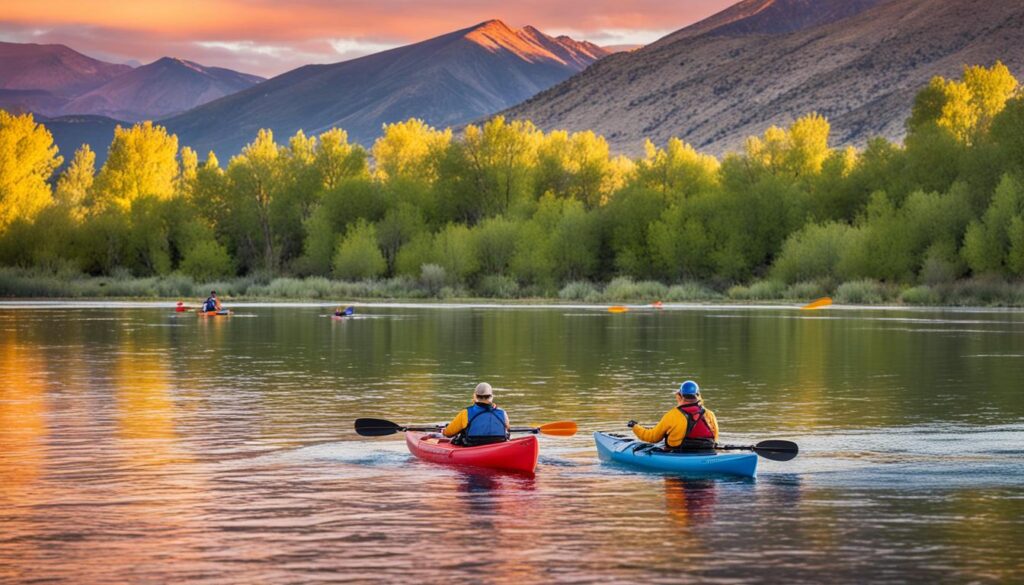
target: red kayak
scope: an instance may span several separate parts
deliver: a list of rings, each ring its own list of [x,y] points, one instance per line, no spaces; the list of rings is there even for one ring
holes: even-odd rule
[[[467,466],[482,467],[527,473],[532,474],[535,470],[539,453],[539,446],[536,436],[531,435],[501,443],[471,447],[464,447],[452,445],[450,440],[434,434],[415,432],[406,432],[406,442],[411,453],[420,458],[431,462]]]

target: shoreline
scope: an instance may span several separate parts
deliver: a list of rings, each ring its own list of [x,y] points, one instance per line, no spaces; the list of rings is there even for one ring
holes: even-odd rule
[[[477,310],[482,309],[572,309],[588,311],[606,312],[610,305],[586,303],[544,298],[507,300],[474,298],[450,299],[357,299],[335,302],[314,299],[248,298],[246,299],[225,299],[226,308],[331,308],[342,304],[360,307],[454,310],[463,309]],[[125,308],[132,309],[175,309],[177,300],[168,298],[55,298],[0,298],[0,309],[19,310]],[[663,303],[661,307],[655,307],[648,303],[622,303],[631,313],[655,313],[659,311],[733,311],[737,310],[758,311],[800,311],[803,304],[784,302],[745,302],[725,300],[715,302],[693,302]],[[952,311],[966,313],[1024,313],[1024,307],[974,306],[930,306],[887,304],[878,305],[864,304],[834,304],[827,307],[807,312],[819,315],[831,311],[872,311],[887,312],[898,311],[919,312]],[[189,310],[181,314],[193,314],[195,307],[189,305]]]
[[[227,303],[372,304],[406,304],[412,306],[434,306],[448,304],[490,306],[582,306],[593,308],[620,305],[639,307],[660,301],[667,307],[760,307],[797,308],[823,297],[831,297],[837,306],[850,307],[906,309],[922,308],[997,309],[1024,309],[1024,281],[981,278],[926,285],[895,284],[869,280],[838,282],[811,281],[788,284],[775,280],[763,280],[742,284],[714,284],[697,281],[685,281],[672,284],[619,277],[607,282],[573,281],[558,287],[554,285],[521,287],[499,293],[463,283],[439,283],[405,277],[356,281],[334,280],[322,277],[239,277],[210,282],[197,280],[178,274],[146,277],[120,276],[86,276],[81,274],[0,268],[0,303],[15,303],[133,301],[148,303],[184,301],[198,306],[212,289]]]

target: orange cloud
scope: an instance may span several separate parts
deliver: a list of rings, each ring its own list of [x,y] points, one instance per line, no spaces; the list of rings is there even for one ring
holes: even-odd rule
[[[545,31],[567,33],[603,44],[648,42],[726,7],[734,0],[624,0],[522,0],[512,3],[495,0],[361,0],[296,0],[288,3],[269,0],[180,0],[173,2],[134,0],[112,0],[84,3],[79,0],[49,0],[40,3],[0,0],[0,40],[23,42],[59,42],[101,58],[147,62],[168,55],[269,75],[311,62],[334,62],[457,30],[491,18],[499,18],[514,26],[531,24]]]

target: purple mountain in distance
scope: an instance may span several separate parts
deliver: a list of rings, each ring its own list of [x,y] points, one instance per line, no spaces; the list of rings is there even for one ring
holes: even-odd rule
[[[456,126],[498,112],[570,77],[610,53],[594,44],[563,37],[551,37],[532,27],[514,29],[497,19],[417,43],[339,63],[303,66],[240,92],[165,120],[167,127],[200,152],[214,150],[222,158],[238,152],[262,128],[272,129],[281,140],[301,129],[310,135],[334,127],[344,128],[352,139],[368,146],[381,134],[382,125],[417,117],[436,127]]]

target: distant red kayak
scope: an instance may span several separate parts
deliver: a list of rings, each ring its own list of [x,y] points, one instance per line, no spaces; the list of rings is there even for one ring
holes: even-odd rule
[[[463,447],[452,445],[449,439],[439,438],[435,435],[418,432],[406,432],[406,442],[411,453],[420,458],[432,462],[453,465],[481,467],[534,474],[539,453],[539,445],[536,437],[532,435],[500,443],[471,447]]]

